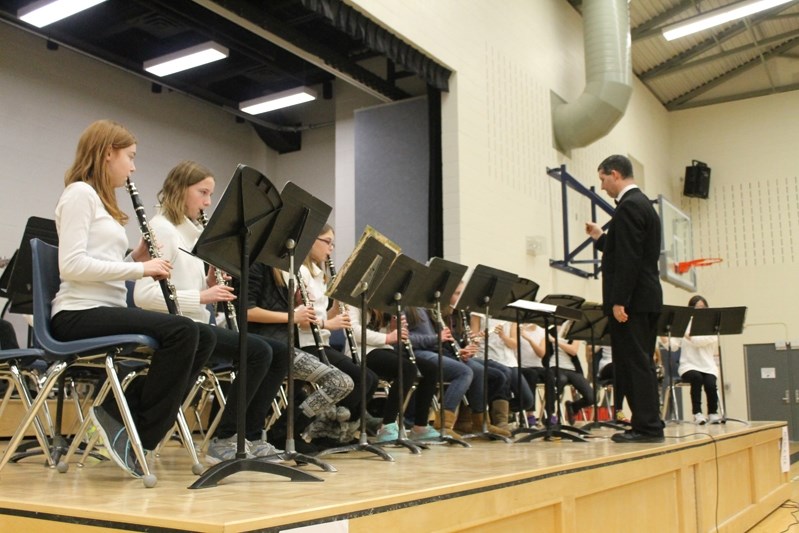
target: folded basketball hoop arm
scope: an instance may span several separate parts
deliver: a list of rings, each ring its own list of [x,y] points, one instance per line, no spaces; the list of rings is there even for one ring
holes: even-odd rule
[[[547,169],[547,174],[561,182],[562,215],[563,227],[563,241],[564,259],[550,259],[550,266],[585,278],[598,278],[600,271],[600,263],[597,250],[593,248],[593,259],[581,260],[576,259],[577,255],[594,243],[593,239],[588,237],[575,248],[570,251],[569,232],[568,194],[568,187],[591,200],[591,218],[592,222],[597,222],[597,206],[612,217],[615,211],[612,205],[597,194],[594,187],[589,188],[585,186],[567,172],[564,164],[559,167]],[[587,271],[574,265],[589,265],[593,268]],[[602,227],[606,230],[607,223]]]

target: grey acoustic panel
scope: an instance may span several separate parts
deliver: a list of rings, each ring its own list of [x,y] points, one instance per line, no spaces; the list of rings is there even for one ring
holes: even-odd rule
[[[356,240],[366,225],[372,226],[400,246],[403,253],[420,262],[428,260],[428,198],[429,164],[427,102],[426,98],[417,98],[357,111],[355,115],[355,224]]]

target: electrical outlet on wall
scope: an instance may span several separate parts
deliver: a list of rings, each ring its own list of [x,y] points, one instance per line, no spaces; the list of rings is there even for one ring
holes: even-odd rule
[[[542,236],[528,236],[526,239],[526,250],[529,255],[535,256],[544,254],[546,251],[546,239]]]

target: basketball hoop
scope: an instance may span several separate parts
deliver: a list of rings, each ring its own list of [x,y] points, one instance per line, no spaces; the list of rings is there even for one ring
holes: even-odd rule
[[[701,267],[708,266],[722,262],[722,258],[701,258],[697,259],[688,261],[674,263],[674,270],[679,274],[684,274],[688,272],[691,268],[696,267]]]

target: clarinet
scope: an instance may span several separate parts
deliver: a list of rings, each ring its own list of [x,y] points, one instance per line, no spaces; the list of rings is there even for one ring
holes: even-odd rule
[[[357,345],[352,328],[345,328],[344,331],[345,337],[350,350],[353,361],[358,365],[358,358],[357,356],[358,352]],[[331,278],[330,282],[332,283],[336,277],[336,270],[332,258],[328,255],[326,262]],[[340,313],[344,313],[343,303],[339,301],[339,307]]]
[[[472,334],[468,316],[467,315],[466,311],[461,309],[459,312],[461,318],[461,322],[463,331],[463,335],[462,342],[465,344],[473,342],[472,339]]]
[[[238,332],[237,316],[235,306],[232,301],[226,301],[224,308],[226,323],[229,329],[235,332]],[[218,285],[226,286],[227,284],[224,278],[224,273],[215,267],[215,277]],[[208,218],[204,211],[201,210],[199,220],[203,227],[206,227],[208,222]]]
[[[412,344],[409,338],[407,339],[401,340],[402,344],[407,352],[408,358],[413,364],[416,370],[416,377],[418,378],[422,376],[421,372],[418,366]],[[401,339],[401,334],[402,320],[400,320],[398,325],[398,329],[397,333],[399,338]],[[404,313],[403,314],[403,318],[405,318]]]
[[[128,177],[126,181],[126,188],[130,194],[133,205],[139,224],[143,239],[147,244],[149,253],[152,258],[161,258],[161,254],[155,236],[150,227],[146,217],[145,211],[134,183]],[[176,289],[169,279],[158,280],[163,294],[168,312],[175,315],[181,315],[180,311]]]
[[[322,340],[319,325],[315,322],[311,322],[310,327],[321,361],[330,366],[330,363],[326,354]],[[305,283],[302,277],[297,273],[296,278],[298,287],[303,305],[307,308],[313,308],[309,298]]]
[[[456,341],[446,341],[445,344],[449,345],[457,360],[462,360],[459,348]],[[447,327],[439,310],[433,310],[433,314],[437,321],[442,332]]]

